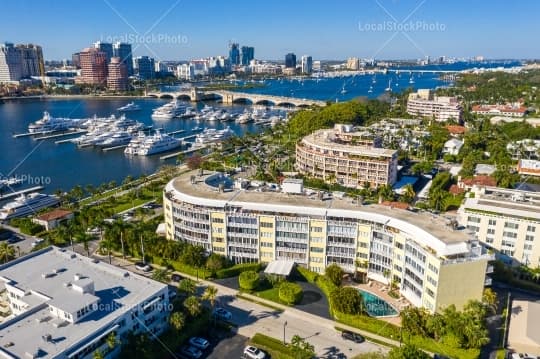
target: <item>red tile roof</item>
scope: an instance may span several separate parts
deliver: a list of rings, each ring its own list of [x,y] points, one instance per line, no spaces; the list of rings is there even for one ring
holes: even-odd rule
[[[470,178],[462,179],[462,183],[465,185],[470,187],[474,185],[486,186],[490,186],[492,187],[496,186],[496,182],[495,178],[492,177],[487,175],[479,175],[472,178]]]
[[[50,221],[54,220],[61,219],[73,213],[73,212],[67,210],[59,209],[55,209],[51,211],[38,216],[35,218],[37,219],[45,221]]]
[[[456,184],[452,184],[449,189],[449,192],[453,194],[454,195],[458,195],[464,192],[465,192],[465,190],[457,185]]]
[[[446,127],[450,134],[462,134],[466,132],[466,127],[458,125],[448,125]]]

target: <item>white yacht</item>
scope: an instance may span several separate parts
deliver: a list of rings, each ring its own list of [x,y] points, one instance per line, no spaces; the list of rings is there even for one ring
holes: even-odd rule
[[[42,118],[38,120],[33,123],[29,124],[28,129],[29,133],[38,133],[58,131],[62,131],[67,130],[73,127],[77,126],[80,120],[67,118],[57,118],[53,117],[46,111],[45,111]]]
[[[155,134],[146,138],[143,144],[139,148],[137,152],[138,155],[146,156],[171,150],[179,147],[182,145],[182,141],[166,134],[162,134],[158,129]]]
[[[112,136],[101,141],[96,143],[96,146],[103,147],[110,147],[126,145],[131,141],[132,137],[132,135],[126,131],[119,131],[117,132],[112,134]]]
[[[184,113],[179,116],[181,118],[189,118],[197,116],[198,113],[197,112],[193,107],[187,107],[184,112]]]
[[[141,107],[133,102],[131,102],[123,106],[118,108],[117,111],[122,112],[134,111],[138,111],[141,110]]]
[[[230,137],[234,135],[234,132],[228,127],[221,130],[217,130],[213,128],[206,129],[201,133],[196,136],[195,143],[203,145],[214,142],[221,141]]]
[[[235,121],[236,123],[243,124],[253,121],[252,115],[249,111],[245,110]]]
[[[6,204],[0,209],[0,220],[4,221],[13,218],[26,216],[32,214],[41,209],[56,205],[60,202],[56,196],[37,193],[33,193],[26,195],[22,195],[18,197],[13,201]]]
[[[186,107],[180,104],[177,100],[173,100],[173,101],[158,108],[154,110],[152,114],[152,118],[157,119],[171,119],[180,115],[185,111]]]
[[[124,149],[124,153],[127,154],[131,155],[135,155],[137,154],[140,147],[145,141],[147,137],[142,131],[139,131],[138,135],[132,138],[127,147]]]

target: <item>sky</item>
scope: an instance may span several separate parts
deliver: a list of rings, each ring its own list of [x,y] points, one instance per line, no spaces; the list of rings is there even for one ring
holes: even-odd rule
[[[459,0],[325,0],[264,1],[250,0],[205,1],[181,0],[89,0],[85,1],[35,0],[1,1],[0,42],[33,43],[42,45],[45,59],[64,59],[99,40],[106,42],[126,40],[132,43],[134,56],[147,55],[159,60],[186,60],[216,55],[227,55],[229,41],[255,47],[256,59],[283,59],[287,52],[312,55],[315,60],[344,59],[351,56],[380,59],[413,59],[442,56],[459,57],[483,56],[487,58],[539,58],[538,35],[540,31],[540,22],[536,20],[540,9],[540,0],[491,1]]]

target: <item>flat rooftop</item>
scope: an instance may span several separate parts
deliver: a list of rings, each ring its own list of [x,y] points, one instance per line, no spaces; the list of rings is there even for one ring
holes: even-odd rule
[[[311,134],[304,137],[300,143],[304,142],[305,143],[332,151],[341,151],[356,155],[362,156],[385,157],[393,157],[397,152],[396,150],[349,144],[336,142],[335,135],[338,131],[334,129],[325,129],[316,131]],[[343,135],[354,135],[356,132],[344,132]]]
[[[103,262],[95,262],[90,258],[55,247],[49,247],[0,266],[0,286],[7,282],[28,294],[21,299],[31,305],[30,309],[12,319],[0,324],[0,358],[4,355],[23,358],[28,356],[28,353],[40,353],[40,358],[51,358],[80,342],[87,340],[89,335],[110,328],[112,321],[168,286],[131,272],[125,276],[126,271]],[[98,297],[99,305],[97,310],[73,324],[51,315],[48,304],[68,310],[77,309],[85,303],[93,302]],[[93,282],[95,290],[94,294],[80,294],[66,286],[68,282],[74,285],[83,285]],[[56,273],[44,279],[43,273]],[[47,341],[42,338],[47,335],[51,335],[51,340]],[[79,275],[78,280],[74,276]]]
[[[281,213],[285,215],[303,214],[318,216],[333,215],[338,216],[342,213],[345,217],[352,214],[357,218],[365,218],[369,220],[376,217],[378,221],[392,225],[391,219],[400,220],[399,226],[403,228],[411,224],[434,236],[446,245],[462,244],[472,237],[464,230],[454,230],[447,226],[449,219],[426,212],[416,212],[372,204],[368,205],[358,205],[352,197],[336,198],[331,198],[324,200],[319,199],[316,192],[310,195],[297,195],[278,192],[265,192],[254,190],[238,190],[234,189],[224,192],[220,192],[204,183],[204,177],[197,176],[196,183],[192,184],[190,178],[197,172],[188,172],[174,179],[167,185],[166,190],[173,189],[182,194],[200,199],[201,204],[211,207],[223,207],[224,203],[232,206],[236,205],[248,209]],[[461,245],[460,250],[464,250]]]
[[[536,192],[508,189],[493,187],[485,187],[485,193],[475,193],[474,198],[466,198],[463,208],[467,209],[480,211],[500,213],[501,215],[525,218],[532,218],[540,220],[540,193]]]

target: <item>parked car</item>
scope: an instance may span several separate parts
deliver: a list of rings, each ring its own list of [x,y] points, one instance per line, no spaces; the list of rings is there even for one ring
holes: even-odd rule
[[[253,359],[264,359],[266,358],[266,354],[261,350],[260,349],[253,346],[248,346],[244,348],[243,356],[244,358]]]
[[[172,274],[171,277],[171,281],[175,282],[179,282],[183,279],[184,279],[181,275],[177,274]]]
[[[7,243],[12,244],[19,242],[23,240],[24,239],[16,235],[12,235],[11,237],[7,239]]]
[[[197,348],[193,346],[185,346],[181,348],[180,352],[180,356],[187,358],[194,359],[198,359],[202,357],[203,353]]]
[[[191,337],[189,340],[189,344],[192,346],[197,348],[201,350],[206,350],[209,346],[210,345],[209,341],[204,338],[200,337]]]
[[[341,335],[343,339],[348,340],[350,340],[356,343],[361,343],[365,341],[365,339],[362,335],[349,331],[344,330],[346,331],[342,331]]]
[[[44,239],[40,238],[36,239],[31,245],[32,249],[33,248],[39,245],[44,242]]]
[[[144,262],[136,262],[135,264],[135,268],[138,270],[145,272],[150,272],[152,269],[152,267],[148,264]]]
[[[223,308],[215,308],[212,315],[219,319],[223,320],[228,321],[232,319],[232,314],[228,311]]]

